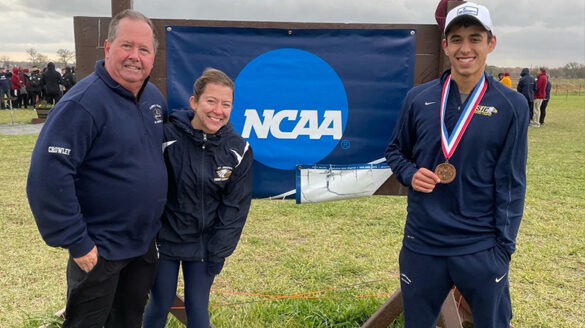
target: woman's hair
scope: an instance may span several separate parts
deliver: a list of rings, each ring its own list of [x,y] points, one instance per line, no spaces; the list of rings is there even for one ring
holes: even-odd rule
[[[200,97],[203,93],[208,83],[214,83],[222,85],[231,88],[233,93],[234,87],[234,82],[223,72],[217,69],[211,68],[206,68],[203,73],[195,82],[193,88],[193,96],[196,102],[199,101]]]

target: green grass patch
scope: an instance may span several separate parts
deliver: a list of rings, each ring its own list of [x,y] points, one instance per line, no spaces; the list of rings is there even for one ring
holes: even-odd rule
[[[400,248],[407,198],[396,196],[375,196],[366,198],[326,203],[297,205],[292,201],[254,200],[239,246],[214,284],[210,302],[211,321],[218,327],[359,327],[384,303],[398,286],[398,253]],[[583,185],[585,178],[585,96],[552,97],[547,112],[547,124],[540,128],[529,128],[528,184],[525,213],[518,237],[518,247],[511,264],[511,290],[514,308],[513,324],[517,327],[585,327],[582,311],[585,305],[585,226],[582,221],[585,213],[585,201]],[[0,321],[3,327],[37,328],[41,323],[53,320],[53,314],[64,306],[66,285],[65,279],[66,251],[46,246],[40,238],[28,206],[24,189],[31,152],[36,135],[12,136],[0,135],[0,244],[4,245],[0,257]],[[177,320],[171,319],[167,327],[181,327]]]
[[[0,124],[27,124],[31,123],[32,119],[37,117],[36,111],[33,109],[15,109],[11,111],[9,110],[0,110]]]

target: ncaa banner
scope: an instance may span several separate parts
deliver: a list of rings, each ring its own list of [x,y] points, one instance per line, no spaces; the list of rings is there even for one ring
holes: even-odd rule
[[[298,29],[166,26],[167,95],[170,109],[188,107],[194,81],[208,67],[220,69],[235,81],[234,102],[230,120],[235,128],[250,144],[254,152],[253,197],[283,197],[296,194],[296,167],[320,165],[352,165],[356,163],[369,163],[382,157],[396,122],[404,95],[412,87],[414,77],[415,29]]]

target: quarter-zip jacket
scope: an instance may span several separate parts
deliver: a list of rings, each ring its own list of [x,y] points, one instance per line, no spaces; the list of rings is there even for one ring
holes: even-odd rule
[[[235,250],[248,214],[251,201],[252,171],[253,155],[248,143],[233,129],[230,122],[214,134],[207,134],[192,127],[190,123],[194,115],[192,109],[174,110],[164,128],[165,148],[164,152],[169,181],[168,198],[162,218],[162,227],[157,238],[157,243],[161,257],[182,260],[200,260],[214,262],[221,262]]]
[[[449,161],[457,170],[455,180],[447,184],[437,184],[431,194],[414,191],[411,186],[412,177],[419,168],[434,170],[437,165],[446,161],[441,147],[440,126],[441,95],[443,84],[450,71],[446,71],[441,78],[418,86],[409,91],[404,101],[400,116],[386,151],[387,162],[398,180],[409,188],[407,214],[403,244],[411,250],[421,254],[451,256],[469,254],[499,245],[510,254],[514,252],[516,238],[523,212],[526,176],[528,110],[526,101],[522,95],[508,88],[487,75],[488,87],[454,153]],[[452,81],[446,107],[445,120],[447,130],[451,133],[468,99],[463,104],[456,83]]]
[[[67,248],[74,258],[87,254],[96,244],[101,257],[110,260],[121,260],[143,255],[160,227],[160,218],[166,200],[167,178],[161,148],[163,137],[163,113],[167,112],[164,97],[154,85],[145,81],[137,98],[112,79],[104,68],[104,60],[96,62],[95,71],[76,84],[51,110],[38,138],[32,155],[27,184],[27,192],[30,206],[40,232],[45,241],[52,246]]]

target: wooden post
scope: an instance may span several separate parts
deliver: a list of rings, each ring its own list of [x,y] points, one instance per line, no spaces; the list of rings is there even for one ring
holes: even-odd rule
[[[393,321],[398,317],[403,310],[403,306],[402,295],[399,287],[393,294],[388,301],[381,306],[362,326],[362,328],[386,328]]]
[[[187,319],[185,309],[185,304],[182,298],[177,295],[176,296],[171,307],[171,308],[170,312],[182,323],[186,325],[187,323]],[[215,328],[215,326],[214,325],[210,323],[210,328]]]
[[[438,326],[444,328],[461,328],[462,326],[461,318],[460,318],[458,310],[457,303],[454,296],[454,292],[450,291],[443,304],[439,318],[438,322]]]
[[[439,318],[438,327],[447,328],[462,328],[462,319],[471,323],[473,323],[468,305],[462,298],[460,307],[458,304],[460,294],[456,291],[451,290],[447,296],[443,304]],[[386,328],[403,312],[403,306],[402,297],[400,288],[398,288],[386,303],[385,303],[363,324],[361,328]]]
[[[111,7],[112,17],[124,10],[129,9],[133,9],[133,0],[111,0]]]
[[[185,304],[182,298],[180,298],[177,294],[176,296],[171,307],[170,312],[172,314],[182,323],[186,325],[187,323],[187,319],[185,309]]]

